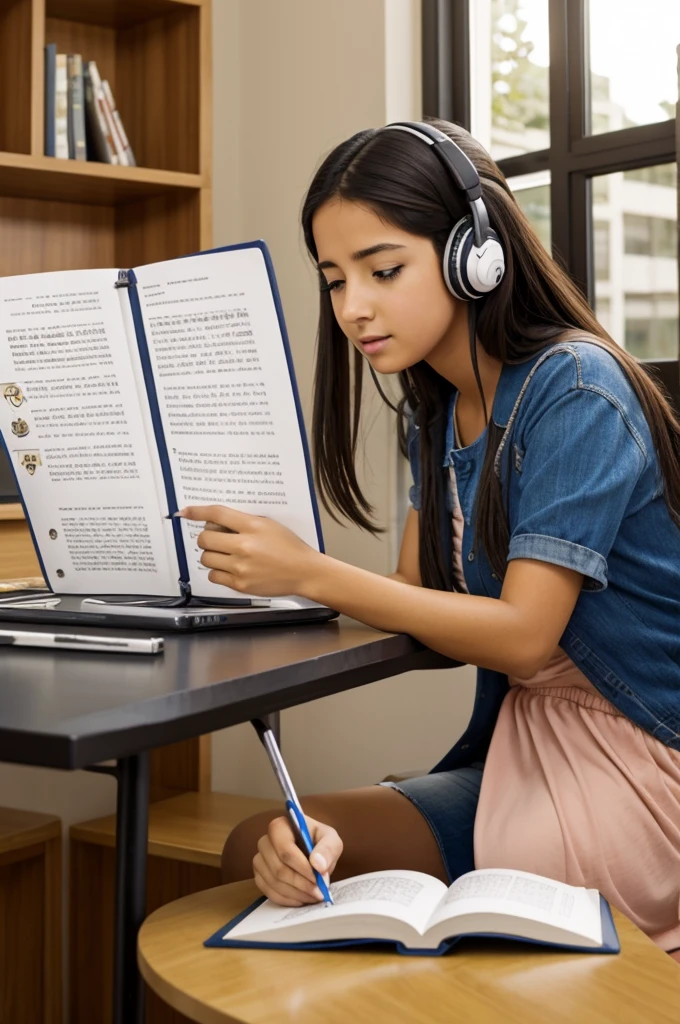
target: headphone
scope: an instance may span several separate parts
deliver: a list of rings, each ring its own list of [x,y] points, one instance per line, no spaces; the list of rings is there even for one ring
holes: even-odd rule
[[[498,235],[490,227],[488,213],[481,195],[481,182],[476,168],[464,152],[445,134],[430,124],[406,121],[389,124],[380,130],[396,130],[408,132],[430,147],[458,188],[463,190],[471,211],[454,225],[447,240],[443,257],[443,276],[448,289],[456,298],[466,301],[481,298],[495,288],[503,278],[505,270],[505,257]]]

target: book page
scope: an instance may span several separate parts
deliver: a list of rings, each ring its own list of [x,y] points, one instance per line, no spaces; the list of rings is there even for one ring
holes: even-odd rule
[[[4,437],[52,589],[62,593],[153,594],[178,594],[178,567],[170,523],[163,518],[168,509],[158,501],[159,466],[157,452],[149,447],[144,405],[140,401],[120,303],[130,303],[124,290],[114,289],[118,270],[108,269],[26,275],[0,279],[0,397]]]
[[[217,504],[276,519],[318,550],[318,541],[300,430],[282,336],[262,251],[257,246],[242,249],[199,255],[180,261],[170,261],[135,269],[151,363],[179,508],[189,505]],[[208,581],[195,540],[203,525],[182,521],[193,592],[199,596],[217,598],[233,595],[233,591]]]
[[[390,934],[389,927],[383,925],[380,933],[376,932],[374,918],[393,918],[418,933],[423,930],[435,904],[447,890],[443,883],[427,874],[405,870],[368,873],[331,884],[330,888],[335,905],[314,904],[296,908],[281,907],[267,900],[224,937],[231,939],[252,938],[258,934],[266,941],[274,940],[273,932],[282,941],[300,941],[336,937],[407,937],[408,933],[398,929]],[[365,918],[373,919],[366,926]]]
[[[546,924],[578,933],[597,942],[602,941],[599,893],[594,890],[571,886],[534,874],[506,869],[484,869],[467,873],[456,880],[449,888],[428,924],[428,930],[446,921],[456,925],[456,918],[473,914],[507,916]],[[512,923],[505,923],[499,930],[513,932]]]

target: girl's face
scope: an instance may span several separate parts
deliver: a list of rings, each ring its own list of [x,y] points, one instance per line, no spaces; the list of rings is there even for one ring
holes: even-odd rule
[[[441,362],[442,346],[449,348],[455,337],[464,337],[467,346],[467,312],[464,304],[451,295],[444,282],[439,258],[430,239],[412,234],[381,219],[371,208],[352,201],[334,198],[322,205],[314,215],[312,225],[318,256],[318,266],[329,290],[335,316],[342,331],[379,373],[388,374],[399,372],[423,360],[436,364]]]

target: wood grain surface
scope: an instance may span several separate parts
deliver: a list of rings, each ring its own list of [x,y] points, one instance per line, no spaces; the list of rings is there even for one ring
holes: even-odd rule
[[[253,882],[242,882],[194,894],[158,910],[147,919],[139,934],[138,961],[145,980],[163,1000],[198,1024],[270,1024],[383,1024],[606,1024],[676,1024],[680,1019],[680,968],[618,911],[613,912],[622,947],[621,955],[559,953],[536,947],[486,940],[464,940],[456,952],[441,958],[409,957],[363,950],[320,952],[208,949],[201,943],[259,895]]]

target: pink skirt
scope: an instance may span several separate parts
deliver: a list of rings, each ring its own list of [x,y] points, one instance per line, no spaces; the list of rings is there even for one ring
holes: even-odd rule
[[[530,871],[572,884],[596,888],[665,951],[680,947],[680,752],[670,749],[632,723],[598,692],[562,652],[534,681],[515,680],[502,705],[485,766],[474,828],[475,867],[480,868],[505,867]],[[550,678],[553,685],[539,685]]]

